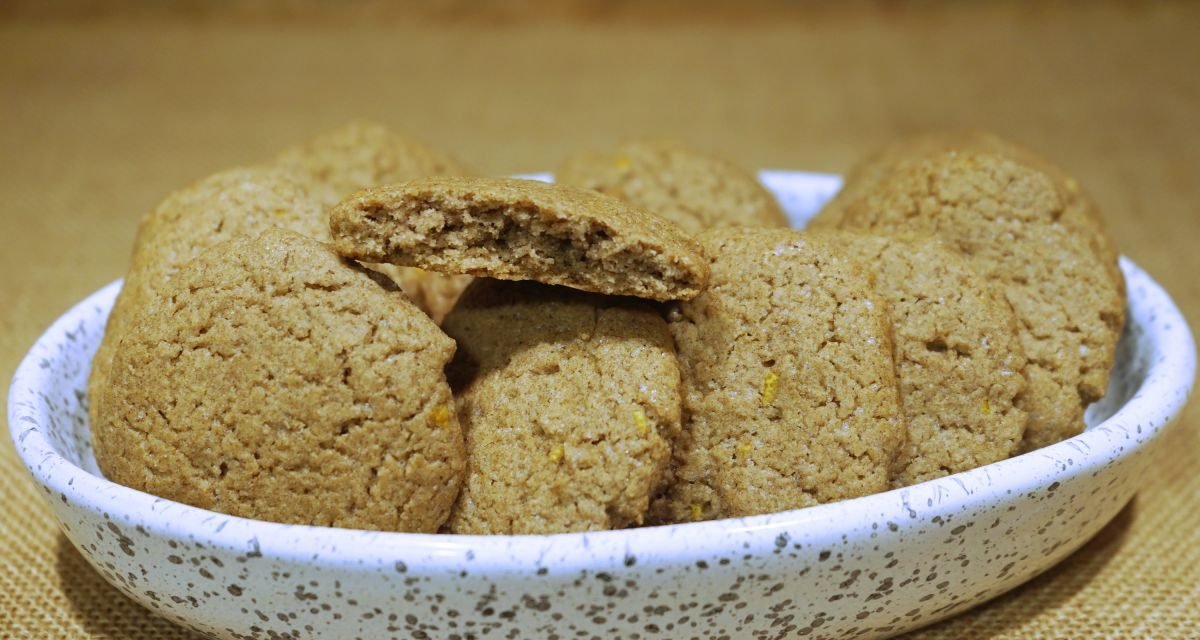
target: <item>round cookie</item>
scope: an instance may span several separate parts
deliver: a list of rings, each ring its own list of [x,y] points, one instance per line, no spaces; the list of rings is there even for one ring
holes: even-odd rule
[[[891,470],[906,437],[892,357],[891,327],[886,302],[874,293],[869,277],[834,244],[793,230],[725,228],[711,230],[698,237],[711,261],[710,286],[692,301],[679,303],[667,319],[678,350],[684,390],[684,431],[674,450],[674,472],[669,489],[651,507],[654,522],[675,522],[770,513],[886,491]]]
[[[127,330],[132,317],[157,297],[159,289],[167,285],[182,266],[210,247],[240,235],[254,236],[271,227],[284,227],[319,240],[328,240],[329,234],[322,207],[291,171],[279,167],[255,166],[229,170],[210,176],[172,194],[142,219],[135,242],[130,267],[109,317],[89,375],[89,397],[96,397],[105,385],[114,349]],[[89,409],[92,422],[98,421],[97,405],[91,402]]]
[[[662,301],[693,298],[707,283],[708,270],[697,243],[674,224],[630,206],[620,200],[588,190],[530,180],[487,178],[452,177],[416,179],[403,184],[365,189],[334,207],[329,219],[335,247],[340,254],[356,259],[414,266],[450,274],[466,274],[511,280],[530,280],[604,294],[634,296]]]
[[[1095,204],[1082,190],[1077,180],[1031,149],[987,131],[975,129],[954,129],[928,132],[891,143],[851,169],[847,175],[842,189],[811,223],[812,228],[837,227],[847,204],[868,195],[887,179],[890,173],[902,164],[936,156],[964,152],[984,153],[1011,161],[1031,172],[1039,173],[1055,187],[1061,202],[1063,222],[1087,237],[1092,248],[1103,261],[1110,276],[1124,297],[1124,280],[1118,264],[1119,255]]]
[[[539,534],[613,529],[642,523],[652,495],[659,489],[670,460],[670,444],[680,430],[680,376],[667,325],[654,307],[633,299],[599,296],[537,283],[477,279],[470,285],[442,325],[460,349],[450,370],[468,448],[468,475],[448,526],[452,533]]]
[[[929,156],[962,148],[973,148],[977,144],[990,145],[995,136],[976,130],[938,130],[897,140],[886,145],[855,165],[845,174],[842,188],[810,223],[809,228],[836,227],[843,209],[843,204],[870,192],[901,162]]]
[[[470,170],[446,153],[400,135],[377,123],[365,121],[353,121],[280,153],[277,158],[278,163],[299,173],[321,200],[325,209],[330,209],[341,200],[369,187],[399,183],[426,176],[474,175],[474,171]],[[438,321],[448,312],[457,296],[470,281],[469,277],[439,274],[412,267],[381,264],[371,266],[392,278],[417,305]]]
[[[776,200],[752,174],[733,164],[671,141],[659,140],[632,140],[611,149],[579,154],[567,160],[555,173],[556,182],[587,188],[620,198],[637,207],[656,214],[676,224],[691,235],[709,228],[727,226],[785,227],[790,225]]]
[[[892,474],[892,487],[901,487],[963,471],[1010,457],[1019,449],[1028,416],[1023,408],[1026,360],[1017,333],[1015,316],[1007,301],[970,267],[964,258],[930,238],[897,238],[848,232],[812,232],[845,249],[846,255],[874,274],[876,292],[890,303],[894,345],[893,350],[908,438]]]
[[[380,275],[341,260],[327,246],[289,231],[274,228],[257,237],[241,236],[209,250],[180,269],[137,316],[114,353],[108,385],[96,399],[102,419],[93,425],[96,459],[106,478],[162,497],[223,513],[278,522],[393,531],[436,532],[445,520],[456,497],[466,462],[463,441],[443,369],[454,354],[454,343]]]
[[[304,143],[285,150],[276,156],[279,164],[306,175],[327,209],[346,197],[364,188],[400,183],[419,177],[437,176],[474,175],[472,171],[444,152],[398,134],[377,123],[366,121],[353,121],[336,129],[323,133]]]
[[[1103,235],[1093,216],[1074,204],[1076,195],[1058,184],[1044,170],[993,152],[955,149],[897,162],[874,186],[840,203],[840,227],[886,233],[934,234],[965,255],[973,268],[1005,295],[1017,315],[1022,346],[1029,361],[1026,407],[1030,415],[1022,447],[1027,452],[1082,432],[1084,407],[1104,395],[1124,320],[1124,286],[1112,254],[1097,239]]]

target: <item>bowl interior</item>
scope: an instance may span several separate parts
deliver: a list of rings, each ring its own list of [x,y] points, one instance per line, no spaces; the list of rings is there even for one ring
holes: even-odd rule
[[[54,385],[41,391],[47,407],[46,414],[49,428],[44,432],[52,449],[70,463],[95,476],[103,477],[97,465],[92,447],[88,413],[87,383],[91,361],[102,337],[104,324],[123,281],[115,281],[94,294],[85,302],[91,303],[84,311],[88,316],[81,319],[76,328],[65,333],[66,344],[59,348],[64,357],[53,361],[43,360],[44,366],[56,381]]]

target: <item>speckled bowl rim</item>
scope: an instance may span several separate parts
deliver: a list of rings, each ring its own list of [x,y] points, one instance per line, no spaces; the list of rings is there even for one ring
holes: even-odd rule
[[[66,502],[85,505],[120,521],[139,522],[148,535],[234,549],[251,548],[264,556],[333,567],[361,564],[380,566],[403,558],[410,570],[437,570],[471,557],[475,573],[520,573],[535,565],[565,572],[589,568],[619,566],[635,549],[640,559],[649,556],[664,564],[686,563],[727,552],[734,543],[745,554],[770,550],[787,531],[819,531],[833,539],[866,534],[883,522],[915,517],[918,508],[925,517],[979,507],[1093,471],[1132,452],[1135,441],[1149,442],[1171,422],[1187,401],[1195,377],[1195,346],[1187,323],[1165,291],[1129,259],[1120,258],[1129,290],[1152,312],[1144,340],[1152,352],[1140,354],[1148,364],[1142,382],[1127,402],[1106,420],[1075,437],[1037,451],[919,485],[825,505],[752,517],[602,532],[547,535],[493,536],[391,533],[281,524],[228,516],[170,501],[110,482],[79,467],[62,457],[39,428],[38,407],[17,401],[55,384],[42,360],[57,356],[56,343],[74,339],[86,315],[96,308],[107,312],[121,285],[120,279],[97,291],[57,319],[37,341],[17,369],[9,395],[9,427],[19,455],[36,480]],[[795,172],[762,172],[765,183]]]

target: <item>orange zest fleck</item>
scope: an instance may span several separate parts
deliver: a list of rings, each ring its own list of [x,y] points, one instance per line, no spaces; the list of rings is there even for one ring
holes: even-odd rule
[[[760,392],[760,399],[763,405],[772,405],[777,397],[779,377],[773,370],[768,370],[764,378]]]
[[[430,416],[433,424],[440,428],[445,428],[449,426],[452,416],[451,410],[446,405],[439,405],[433,409]]]
[[[639,408],[635,408],[632,413],[634,422],[637,427],[639,434],[644,437],[650,434],[650,428],[648,419],[643,409]]]

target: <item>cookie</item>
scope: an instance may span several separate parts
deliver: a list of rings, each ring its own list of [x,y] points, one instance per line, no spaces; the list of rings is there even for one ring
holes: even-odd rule
[[[256,238],[241,236],[215,247],[182,267],[135,319],[115,350],[107,388],[96,398],[102,419],[93,426],[96,459],[106,478],[172,500],[228,514],[277,522],[392,531],[435,532],[443,524],[457,495],[465,464],[463,439],[443,370],[454,354],[454,343],[382,276],[342,260],[325,245],[289,231],[272,228]]]
[[[875,188],[901,162],[930,156],[964,147],[972,147],[977,144],[990,145],[994,136],[975,130],[946,130],[928,132],[895,141],[876,151],[864,160],[851,167],[844,177],[843,186],[835,196],[810,223],[810,228],[836,227],[844,208],[841,203],[854,200]]]
[[[379,124],[365,121],[354,121],[280,153],[276,162],[300,174],[327,209],[356,192],[374,186],[398,183],[420,177],[446,175],[474,175],[474,171],[466,167],[446,153],[396,133]],[[391,277],[417,305],[438,321],[448,312],[457,296],[470,281],[469,277],[444,275],[415,268],[392,265],[370,265]]]
[[[659,140],[632,140],[611,149],[579,154],[567,160],[555,173],[556,182],[594,190],[617,197],[639,208],[656,214],[674,223],[691,235],[697,234],[706,229],[724,226],[787,227],[789,222],[775,199],[752,174],[731,163],[671,141]]]
[[[442,325],[460,348],[451,370],[468,452],[468,475],[448,527],[455,533],[549,533],[606,530],[642,523],[651,496],[658,490],[670,459],[670,444],[680,430],[680,379],[671,337],[657,309],[641,301],[588,294],[571,289],[535,283],[477,279],[470,285]]]
[[[127,330],[131,317],[157,297],[159,289],[168,284],[182,266],[210,247],[240,235],[256,235],[271,227],[284,227],[319,240],[328,240],[329,234],[322,207],[292,172],[279,167],[257,166],[229,170],[210,176],[172,194],[142,219],[135,242],[130,267],[107,322],[105,332],[93,361],[89,381],[89,397],[96,397],[106,384],[107,374],[114,349]],[[88,408],[94,424],[99,417],[93,402]]]
[[[372,188],[361,192],[335,206],[329,219],[336,249],[343,255],[357,259],[406,265],[442,272],[563,285],[591,292],[664,300],[693,298],[704,286],[709,272],[697,244],[675,225],[633,208],[612,197],[582,189],[527,180],[459,177],[418,179],[399,185]]]
[[[886,301],[874,294],[870,278],[835,245],[793,230],[721,228],[699,235],[712,266],[710,286],[692,301],[679,303],[667,317],[678,351],[684,390],[684,431],[676,444],[670,488],[651,505],[655,522],[675,522],[770,513],[886,491],[892,466],[904,443],[905,431],[893,362],[891,328]]]
[[[473,175],[472,171],[446,153],[396,133],[377,123],[366,121],[353,121],[278,154],[276,162],[306,176],[327,209],[352,193],[373,186],[393,184],[428,176]]]
[[[1026,407],[1030,414],[1022,449],[1033,450],[1082,432],[1084,408],[1104,395],[1124,320],[1124,285],[1110,243],[1098,240],[1105,235],[1096,215],[1080,204],[1081,194],[1058,182],[1042,168],[986,147],[982,150],[952,148],[896,162],[869,187],[837,202],[838,227],[886,233],[926,233],[935,235],[965,255],[973,268],[1004,294],[1016,313],[1022,347],[1029,361]]]
[[[894,345],[893,352],[908,437],[892,474],[892,487],[901,487],[963,471],[1008,458],[1018,451],[1028,418],[1024,405],[1026,359],[1017,334],[1016,319],[1007,301],[970,267],[965,258],[930,238],[901,238],[834,231],[813,233],[844,249],[846,255],[874,274],[876,292],[890,304]]]
[[[1039,173],[1054,186],[1061,204],[1063,222],[1086,236],[1090,245],[1106,266],[1106,271],[1124,295],[1124,279],[1118,263],[1119,255],[1093,200],[1084,193],[1078,181],[1054,164],[1031,149],[987,131],[974,129],[956,129],[930,132],[896,141],[884,147],[848,172],[842,189],[811,223],[812,228],[836,227],[847,203],[861,198],[877,188],[899,165],[937,156],[962,152],[984,153],[1006,159],[1034,173]]]

